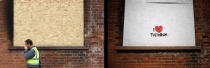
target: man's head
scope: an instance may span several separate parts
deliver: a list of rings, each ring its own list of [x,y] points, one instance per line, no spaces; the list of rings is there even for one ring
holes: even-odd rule
[[[27,39],[26,41],[25,39],[25,45],[28,46],[26,47],[30,49],[32,47],[33,43],[31,39]]]

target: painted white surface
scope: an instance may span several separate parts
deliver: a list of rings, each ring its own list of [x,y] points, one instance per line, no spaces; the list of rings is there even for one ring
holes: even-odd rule
[[[123,46],[195,46],[195,38],[194,21],[193,2],[193,0],[125,0],[125,6],[124,25],[123,42]],[[153,32],[153,28],[155,28],[155,26],[159,26],[162,25],[163,27],[162,33],[167,33],[168,36],[160,37],[151,37],[151,34],[149,33],[156,33],[158,32]]]

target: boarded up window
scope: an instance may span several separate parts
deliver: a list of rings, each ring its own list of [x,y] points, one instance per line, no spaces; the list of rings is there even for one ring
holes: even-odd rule
[[[125,6],[124,25],[123,42],[123,46],[195,46],[195,38],[194,21],[193,4],[193,0],[125,0]]]
[[[14,33],[13,44],[16,46],[23,46],[26,39],[32,39],[34,43],[34,45],[39,46],[83,46],[84,44],[84,8],[83,4],[84,4],[83,0],[14,0]]]

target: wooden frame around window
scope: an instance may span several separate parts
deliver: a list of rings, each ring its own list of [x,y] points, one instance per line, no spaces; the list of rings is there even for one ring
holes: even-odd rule
[[[13,21],[14,17],[13,19],[14,15],[14,2],[13,0],[9,0],[8,3],[9,4],[8,7],[9,9],[7,10],[8,12],[7,16],[8,15],[7,19],[9,20],[7,21],[8,27],[8,36],[9,34],[8,38],[9,36],[9,40],[11,43],[9,45],[8,49],[13,50],[17,50],[24,49],[23,46],[14,46],[13,43],[13,27],[14,29],[13,25],[14,27],[13,23],[14,19]],[[86,42],[88,42],[87,39],[88,38],[84,35],[84,44],[83,46],[38,46],[37,45],[38,49],[42,49],[46,50],[51,49],[62,49],[66,50],[64,49],[79,50],[87,50],[89,49]],[[87,10],[87,5],[89,5],[86,0],[84,0],[84,8],[83,8],[84,10],[83,14],[84,12],[84,23],[85,23],[87,22],[87,12],[88,8]],[[87,29],[85,29],[86,28],[88,28],[87,25],[88,24],[84,24],[84,32],[85,35],[87,33]]]

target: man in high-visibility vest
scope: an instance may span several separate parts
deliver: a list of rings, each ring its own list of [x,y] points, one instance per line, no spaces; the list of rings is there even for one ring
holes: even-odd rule
[[[25,41],[24,50],[25,48],[24,52],[24,56],[27,61],[27,68],[41,68],[41,61],[38,49],[34,46],[33,47],[33,43],[32,40],[28,39],[26,40]]]

